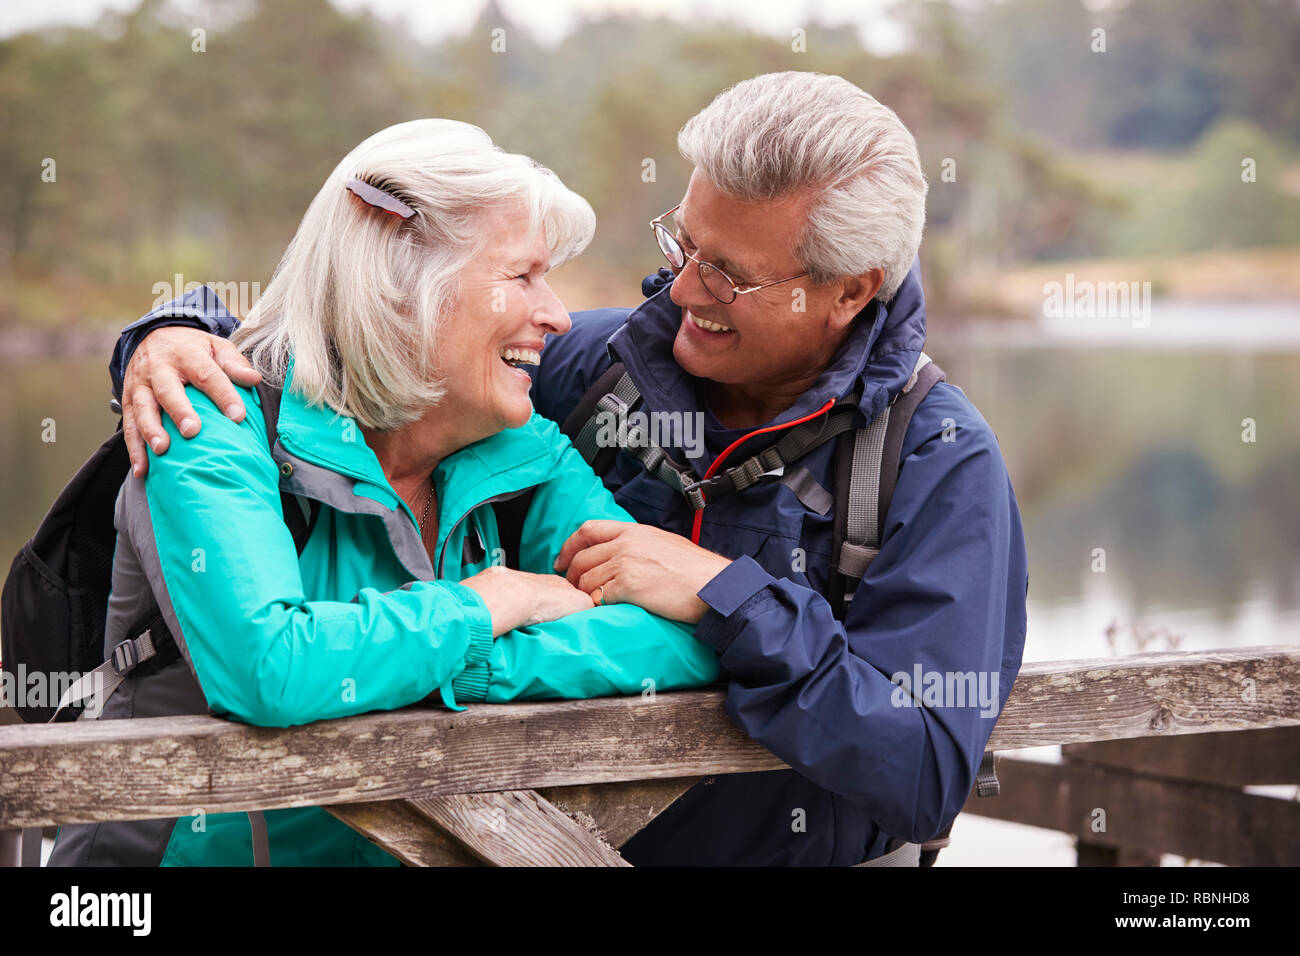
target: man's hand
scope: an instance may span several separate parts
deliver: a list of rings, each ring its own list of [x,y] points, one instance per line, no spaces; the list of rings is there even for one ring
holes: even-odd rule
[[[123,432],[135,475],[142,478],[148,471],[148,458],[145,443],[157,454],[164,454],[170,444],[159,413],[159,405],[176,424],[182,437],[191,438],[200,431],[200,419],[183,391],[186,384],[194,384],[234,421],[242,421],[246,410],[231,381],[247,387],[256,386],[261,377],[229,341],[197,329],[177,327],[167,327],[148,334],[135,351],[125,372],[122,392]]]
[[[708,607],[695,595],[714,577],[730,564],[731,560],[706,550],[675,534],[651,526],[611,520],[588,520],[564,543],[554,567],[580,590],[592,594],[604,603],[631,603],[662,617],[690,624],[697,624]]]

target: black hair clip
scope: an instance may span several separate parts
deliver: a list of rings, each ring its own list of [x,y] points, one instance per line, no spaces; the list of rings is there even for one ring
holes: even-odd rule
[[[415,215],[415,210],[392,195],[358,178],[354,178],[346,184],[346,188],[368,204],[385,210],[404,219],[408,219]]]

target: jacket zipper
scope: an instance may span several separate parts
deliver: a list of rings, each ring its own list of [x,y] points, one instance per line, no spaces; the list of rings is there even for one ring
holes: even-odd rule
[[[461,524],[471,513],[484,505],[489,505],[496,502],[509,500],[524,494],[537,485],[532,485],[513,492],[502,493],[479,502],[463,513],[452,526],[445,538],[439,552],[437,566],[435,570],[435,579],[442,579],[444,575],[445,560],[448,546],[453,536]]]

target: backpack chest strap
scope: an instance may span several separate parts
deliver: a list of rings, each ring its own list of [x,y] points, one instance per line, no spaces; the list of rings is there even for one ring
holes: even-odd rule
[[[601,455],[607,449],[620,450],[636,459],[648,473],[683,495],[694,511],[703,509],[707,503],[734,492],[743,491],[770,476],[776,478],[789,465],[797,461],[822,444],[853,428],[857,411],[856,401],[842,402],[826,414],[792,428],[773,445],[710,478],[701,479],[691,467],[672,458],[662,447],[650,443],[648,433],[630,417],[642,402],[642,396],[623,366],[619,363],[603,374],[564,425],[566,433],[577,432],[573,439],[574,448],[602,475],[610,462]]]
[[[816,448],[853,428],[857,412],[856,402],[851,401],[841,403],[822,416],[794,427],[768,448],[706,480],[699,481],[685,491],[700,493],[700,503],[695,506],[697,511],[707,503],[731,493],[747,489],[767,477],[778,478],[786,467],[800,460]]]

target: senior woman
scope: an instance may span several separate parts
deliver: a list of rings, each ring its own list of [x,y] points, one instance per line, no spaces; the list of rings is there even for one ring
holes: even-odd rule
[[[189,395],[204,427],[187,441],[173,428],[171,453],[151,456],[147,477],[128,476],[117,503],[118,540],[105,647],[114,648],[154,600],[180,654],[146,661],[103,703],[103,719],[211,712],[258,725],[285,726],[411,704],[431,696],[455,708],[467,702],[593,696],[705,685],[718,673],[713,654],[688,629],[629,604],[599,605],[551,569],[564,541],[587,518],[630,519],[556,428],[532,411],[526,365],[537,364],[547,336],[565,333],[570,319],[544,278],[549,268],[582,251],[595,229],[591,207],[550,172],[522,156],[505,154],[473,125],[430,119],[400,124],[369,137],[342,161],[313,200],[267,288],[242,325],[235,341],[267,384],[280,387],[276,442],[270,444],[259,391],[241,390],[249,414],[236,424],[194,388]],[[271,864],[396,864],[393,858],[318,807],[298,809],[62,827],[51,864],[246,865],[268,844]],[[519,569],[501,568],[502,538],[494,505],[527,493],[518,544]],[[301,507],[301,523],[283,509]]]

